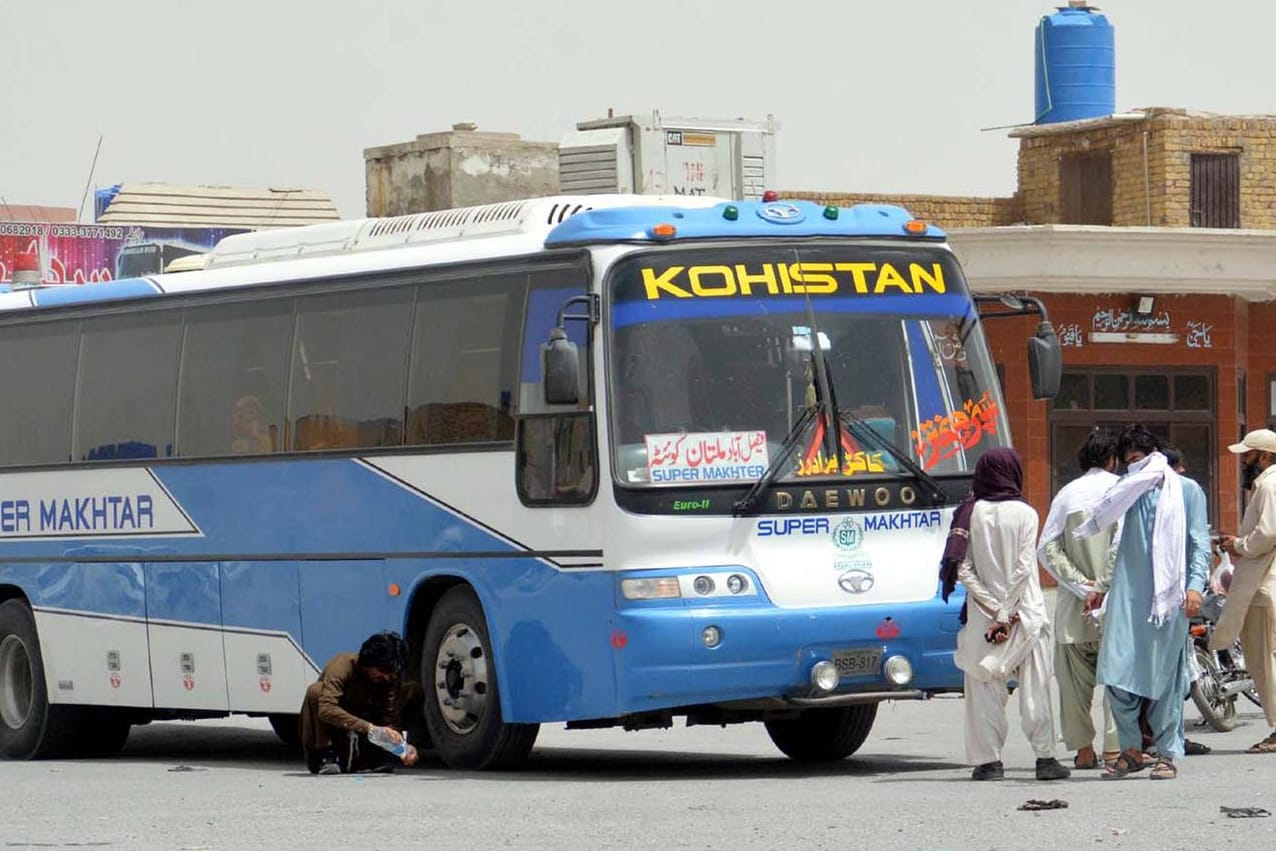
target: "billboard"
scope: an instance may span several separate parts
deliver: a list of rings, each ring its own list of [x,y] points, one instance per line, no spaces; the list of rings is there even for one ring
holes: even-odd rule
[[[194,253],[207,252],[226,236],[245,232],[245,229],[219,228],[186,228],[11,222],[0,222],[0,283],[11,283],[17,255],[34,252],[39,258],[43,284],[82,284],[160,273],[173,259]]]

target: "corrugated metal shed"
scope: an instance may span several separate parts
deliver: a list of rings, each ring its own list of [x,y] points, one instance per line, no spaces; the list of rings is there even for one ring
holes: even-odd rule
[[[181,186],[153,183],[125,183],[99,219],[99,224],[163,227],[210,227],[260,229],[316,224],[340,219],[338,211],[327,194],[318,190],[208,186]]]

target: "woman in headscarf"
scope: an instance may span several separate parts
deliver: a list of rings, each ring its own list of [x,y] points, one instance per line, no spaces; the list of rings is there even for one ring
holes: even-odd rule
[[[951,527],[942,570],[945,597],[958,579],[966,590],[966,622],[958,636],[955,662],[965,673],[965,745],[974,780],[999,780],[1005,775],[1000,755],[1007,736],[1006,706],[1009,680],[1017,681],[1023,730],[1036,754],[1035,776],[1040,780],[1066,779],[1071,772],[1056,760],[1050,691],[1052,638],[1037,571],[1036,550],[1038,523],[1036,512],[1024,501],[1022,461],[1011,448],[996,448],[982,455],[976,465],[971,495],[958,506]]]

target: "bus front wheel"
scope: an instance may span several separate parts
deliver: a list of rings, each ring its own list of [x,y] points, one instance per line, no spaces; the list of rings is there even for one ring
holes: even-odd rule
[[[765,727],[770,737],[779,750],[792,759],[802,762],[821,762],[839,760],[856,752],[863,744],[872,728],[878,709],[877,702],[843,707],[806,710],[796,718],[767,721]]]
[[[442,761],[450,767],[475,770],[509,768],[521,763],[531,751],[540,727],[535,724],[512,724],[504,722],[500,707],[500,694],[485,615],[478,597],[469,586],[456,586],[444,594],[431,615],[426,631],[422,651],[421,683],[425,691],[425,720],[434,749]]]
[[[49,704],[42,658],[33,615],[24,600],[12,599],[0,604],[0,755],[13,759],[35,759],[71,755],[74,750],[72,711],[67,708]]]

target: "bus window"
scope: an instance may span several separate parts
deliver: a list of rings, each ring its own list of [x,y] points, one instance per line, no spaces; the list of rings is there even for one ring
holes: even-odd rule
[[[188,310],[179,396],[177,455],[185,456],[213,456],[229,454],[258,454],[281,451],[289,342],[293,319],[293,299],[210,306]]]
[[[597,468],[593,417],[589,412],[570,414],[526,417],[521,420],[519,428],[517,485],[521,501],[526,505],[547,504],[579,504],[591,502],[597,485]]]
[[[397,446],[402,444],[403,393],[412,302],[411,287],[299,298],[293,350],[288,409],[293,431],[292,449],[303,450]]]
[[[417,302],[408,402],[409,410],[408,444],[429,445],[512,440],[514,431],[511,410],[517,352],[518,326],[527,287],[527,274],[519,271],[486,279],[422,285]]]
[[[164,457],[172,455],[178,346],[181,310],[166,310],[94,318],[83,321],[79,382],[75,408],[75,457],[81,460],[103,460]]]
[[[67,462],[70,454],[70,419],[67,404],[73,393],[80,336],[78,322],[55,326],[38,323],[30,326],[8,325],[0,335],[0,363],[7,365],[0,372],[0,420],[0,464],[34,464]]]

